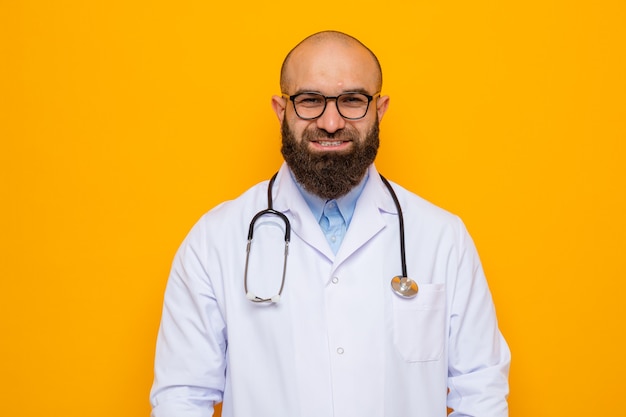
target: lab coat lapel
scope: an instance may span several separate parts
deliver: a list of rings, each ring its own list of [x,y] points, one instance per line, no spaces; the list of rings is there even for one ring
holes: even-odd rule
[[[367,242],[387,226],[381,212],[398,213],[393,201],[373,164],[369,169],[369,178],[357,202],[352,220],[343,242],[337,254],[334,267],[336,268],[344,261],[352,255]]]
[[[306,243],[318,251],[331,261],[335,257],[329,245],[324,236],[317,219],[315,219],[310,209],[296,185],[285,163],[282,164],[274,190],[274,208],[286,214],[290,220],[292,233],[294,233]]]

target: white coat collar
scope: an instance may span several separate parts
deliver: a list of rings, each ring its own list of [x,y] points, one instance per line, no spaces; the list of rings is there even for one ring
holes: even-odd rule
[[[301,194],[286,164],[284,162],[279,171],[273,191],[274,197],[274,208],[286,214],[290,218],[292,232],[299,236],[305,242],[315,248],[327,257],[336,267],[385,227],[385,222],[381,214],[383,212],[396,214],[397,210],[394,203],[373,163],[369,168],[369,178],[356,205],[353,218],[337,256],[334,255],[320,228],[318,223]]]

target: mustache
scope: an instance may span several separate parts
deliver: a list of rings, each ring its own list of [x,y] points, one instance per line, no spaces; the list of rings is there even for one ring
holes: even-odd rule
[[[356,141],[359,137],[357,132],[351,130],[341,129],[334,132],[330,133],[323,129],[315,128],[304,130],[302,135],[303,139],[307,141],[317,141],[321,139],[326,139],[348,141]]]

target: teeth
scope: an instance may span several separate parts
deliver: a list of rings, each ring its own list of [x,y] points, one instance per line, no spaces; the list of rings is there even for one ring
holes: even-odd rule
[[[319,141],[318,143],[322,146],[326,147],[329,146],[337,146],[341,145],[342,141]]]

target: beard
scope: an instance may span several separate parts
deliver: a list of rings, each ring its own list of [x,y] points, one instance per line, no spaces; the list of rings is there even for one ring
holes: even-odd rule
[[[282,146],[281,151],[284,158],[294,175],[296,180],[308,191],[324,199],[335,199],[346,194],[362,180],[368,167],[374,162],[379,145],[379,122],[377,118],[372,126],[364,137],[360,139],[358,131],[351,127],[342,129],[330,134],[322,129],[314,128],[305,130],[300,141],[296,139],[295,135],[284,119],[281,127],[282,137]],[[309,142],[317,139],[342,140],[348,140],[352,142],[352,146],[350,150],[343,152],[317,152],[309,150]]]

